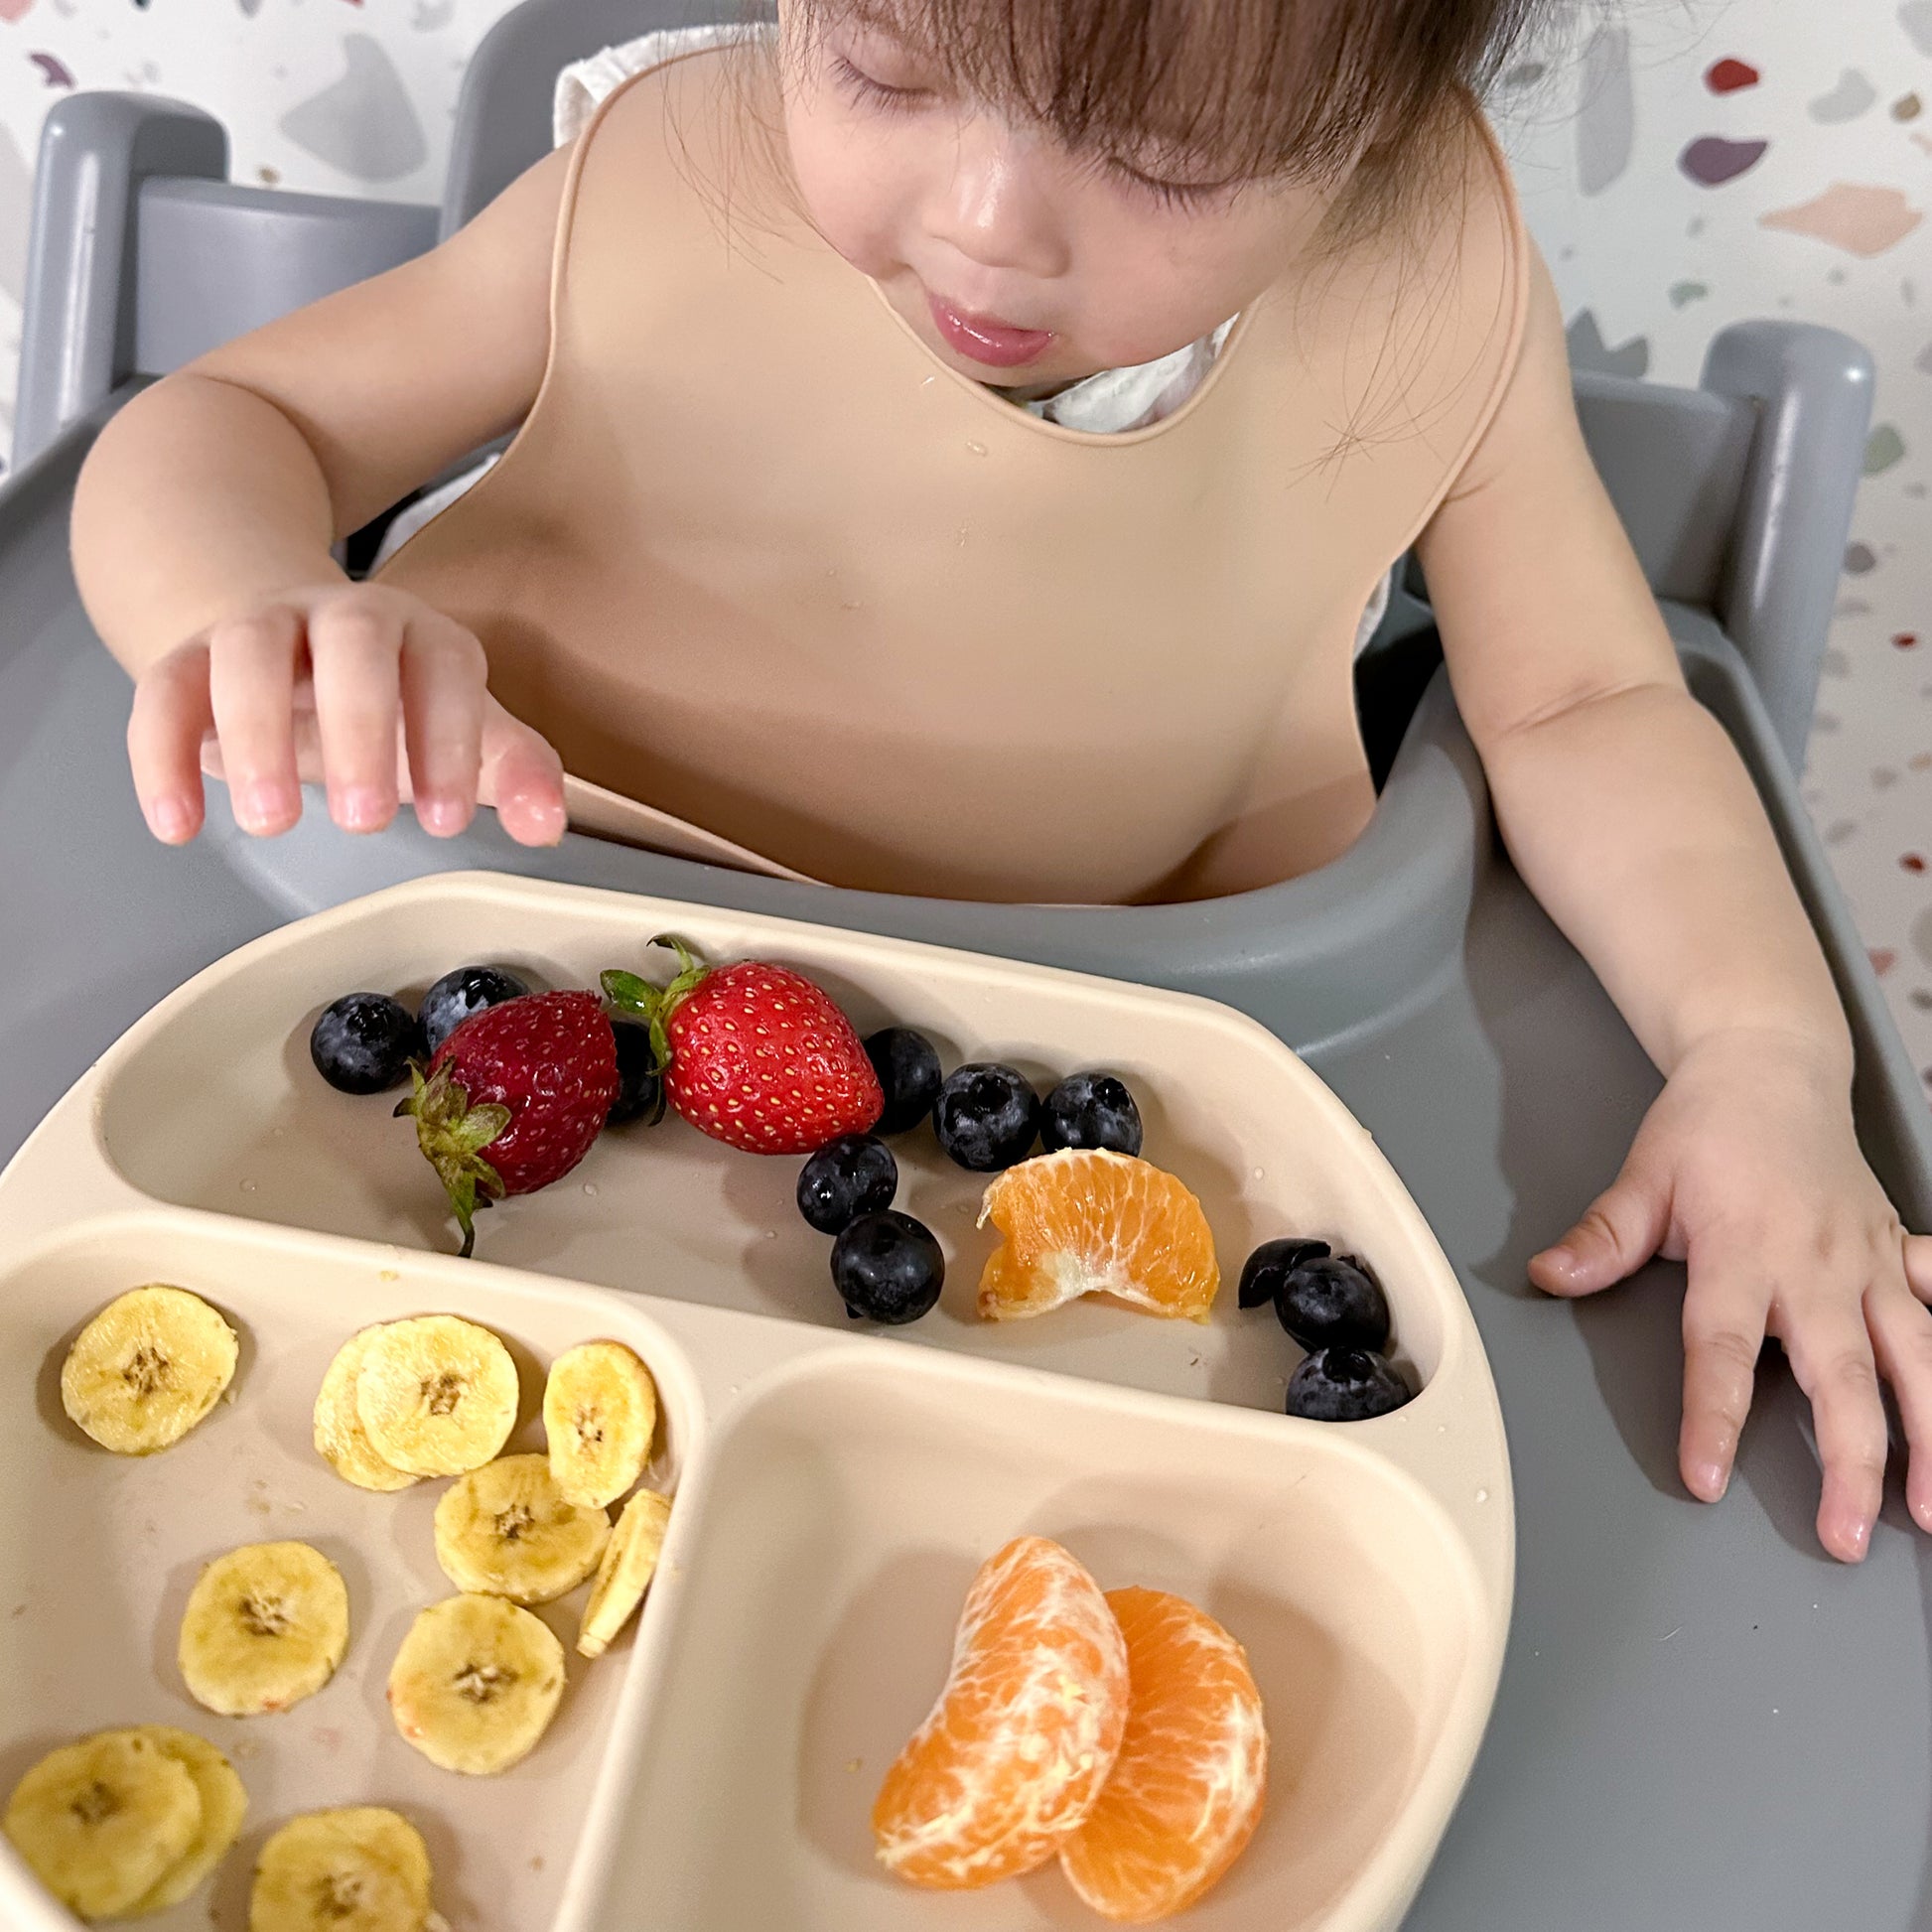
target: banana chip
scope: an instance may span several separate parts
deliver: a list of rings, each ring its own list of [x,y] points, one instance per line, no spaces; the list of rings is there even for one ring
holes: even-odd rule
[[[277,1542],[239,1547],[207,1565],[191,1593],[179,1635],[178,1662],[189,1692],[207,1709],[232,1718],[282,1712],[325,1687],[345,1654],[348,1637],[348,1596],[341,1575],[322,1554],[301,1542]]]
[[[421,1835],[397,1813],[380,1807],[352,1807],[305,1814],[292,1819],[269,1838],[258,1858],[250,1900],[249,1932],[427,1932],[433,1916],[430,1906],[431,1865]]]
[[[657,1492],[639,1489],[626,1503],[607,1548],[582,1618],[576,1648],[581,1656],[594,1659],[602,1655],[639,1606],[652,1581],[670,1515],[670,1500]]]
[[[399,1650],[388,1679],[388,1698],[399,1734],[441,1769],[485,1776],[505,1770],[529,1754],[555,1716],[565,1685],[564,1648],[547,1626],[528,1611],[495,1596],[464,1593],[420,1611]]]
[[[63,1405],[69,1417],[99,1446],[119,1454],[142,1456],[170,1448],[207,1417],[231,1382],[239,1355],[236,1333],[217,1311],[199,1297],[175,1286],[151,1285],[125,1293],[96,1313],[76,1337],[64,1362],[61,1380]]]
[[[438,1502],[434,1524],[436,1555],[446,1575],[460,1590],[502,1596],[525,1606],[556,1600],[594,1573],[612,1534],[610,1521],[603,1508],[583,1508],[564,1499],[553,1480],[549,1460],[539,1453],[501,1457],[454,1482]]]
[[[384,1324],[369,1339],[353,1384],[356,1415],[379,1460],[399,1471],[425,1476],[462,1474],[490,1460],[499,1452],[515,1422],[520,1390],[514,1363],[500,1339],[485,1328],[451,1315],[428,1315]]]
[[[546,1382],[543,1410],[551,1472],[561,1493],[572,1502],[602,1508],[627,1493],[638,1481],[649,1454],[658,1408],[655,1385],[643,1362],[628,1348],[613,1340],[594,1340],[569,1349],[554,1360]]]
[[[197,1782],[185,1764],[140,1730],[116,1729],[96,1733],[48,1753],[27,1771],[13,1790],[3,1821],[7,1838],[52,1893],[78,1916],[89,1921],[129,1914],[145,1900],[190,1851],[203,1824],[203,1802]]]
[[[381,1324],[360,1329],[336,1353],[318,1391],[313,1418],[313,1433],[316,1449],[345,1480],[369,1491],[388,1492],[411,1486],[419,1477],[388,1465],[376,1452],[361,1424],[356,1405],[356,1389],[364,1357]]]

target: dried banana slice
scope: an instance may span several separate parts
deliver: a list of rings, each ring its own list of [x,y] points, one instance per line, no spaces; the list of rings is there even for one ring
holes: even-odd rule
[[[130,1911],[129,1916],[142,1916],[163,1911],[185,1900],[211,1872],[235,1843],[246,1817],[247,1792],[226,1757],[212,1744],[199,1736],[167,1725],[140,1725],[134,1733],[152,1740],[165,1754],[182,1764],[193,1778],[202,1804],[199,1830],[181,1859]]]
[[[613,1340],[594,1340],[568,1349],[553,1362],[546,1381],[543,1410],[551,1473],[567,1501],[602,1508],[628,1492],[638,1482],[649,1453],[658,1408],[655,1385],[643,1362],[628,1348]]]
[[[638,1608],[654,1575],[670,1512],[670,1500],[657,1492],[639,1489],[624,1506],[605,1553],[589,1599],[585,1607],[576,1646],[580,1655],[593,1659],[601,1656]]]
[[[455,1482],[437,1503],[434,1526],[436,1554],[445,1573],[460,1590],[501,1596],[525,1605],[554,1601],[593,1574],[611,1537],[611,1523],[603,1508],[582,1508],[564,1499],[552,1478],[549,1459],[535,1453],[500,1457]]]
[[[12,1792],[3,1822],[7,1838],[52,1893],[80,1917],[89,1921],[124,1915],[136,1907],[190,1851],[202,1822],[203,1804],[195,1779],[185,1764],[137,1729],[101,1731],[48,1753],[28,1770]]]
[[[278,1829],[263,1846],[256,1867],[250,1901],[249,1932],[425,1932],[431,1921],[429,1856],[418,1831],[397,1813],[380,1807],[351,1807],[300,1815]]]
[[[179,1633],[178,1662],[189,1692],[206,1708],[224,1716],[243,1717],[283,1711],[325,1687],[345,1654],[348,1637],[348,1602],[343,1579],[332,1563],[314,1548],[299,1542],[277,1542],[239,1547],[207,1564],[192,1591]]]
[[[369,1340],[354,1385],[357,1416],[377,1456],[395,1469],[417,1475],[454,1475],[479,1467],[498,1454],[514,1424],[520,1394],[515,1366],[504,1344],[491,1331],[454,1316],[430,1314],[383,1325]]]
[[[232,1380],[238,1356],[237,1335],[219,1313],[200,1297],[180,1288],[156,1284],[132,1290],[107,1305],[87,1322],[69,1349],[61,1372],[63,1406],[70,1419],[98,1445],[116,1453],[145,1456],[169,1448],[207,1417]]]
[[[339,1350],[326,1373],[315,1401],[313,1424],[316,1450],[349,1483],[370,1491],[387,1492],[410,1486],[420,1478],[389,1465],[377,1454],[362,1426],[356,1409],[355,1392],[363,1360],[380,1323],[359,1330]]]
[[[537,1744],[556,1713],[565,1684],[564,1651],[556,1636],[537,1617],[500,1597],[465,1593],[420,1611],[401,1645],[389,1675],[387,1695],[399,1733],[430,1761],[445,1769],[476,1775],[498,1773],[522,1759]]]

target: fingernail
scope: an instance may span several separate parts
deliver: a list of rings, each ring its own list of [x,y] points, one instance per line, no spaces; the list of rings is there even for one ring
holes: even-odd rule
[[[269,782],[255,782],[244,787],[240,796],[237,815],[244,826],[250,829],[262,829],[279,824],[285,814],[285,796],[280,787]]]
[[[335,814],[339,823],[345,829],[356,831],[372,829],[379,823],[383,815],[384,801],[381,793],[371,786],[357,785],[344,788],[340,794]]]
[[[1851,1560],[1862,1560],[1866,1553],[1872,1527],[1867,1523],[1860,1522],[1853,1525],[1846,1538],[1846,1542]]]
[[[189,812],[183,802],[176,796],[164,796],[149,802],[146,813],[150,828],[156,837],[167,843],[179,843],[189,835],[191,824]]]
[[[1712,1501],[1721,1499],[1727,1485],[1728,1474],[1723,1464],[1713,1458],[1694,1464],[1691,1473],[1693,1489],[1701,1496]]]
[[[460,801],[439,797],[418,800],[416,807],[418,816],[428,831],[437,836],[451,836],[462,830],[465,822],[465,813]]]
[[[1543,1251],[1534,1258],[1539,1261],[1563,1269],[1574,1268],[1577,1262],[1575,1252],[1565,1246],[1559,1245]]]

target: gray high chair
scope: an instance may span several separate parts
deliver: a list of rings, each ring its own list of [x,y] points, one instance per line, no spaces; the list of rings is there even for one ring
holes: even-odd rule
[[[1817,1475],[1802,1401],[1770,1363],[1730,1499],[1714,1513],[1685,1502],[1674,1473],[1680,1272],[1666,1265],[1575,1311],[1526,1294],[1523,1265],[1610,1178],[1658,1080],[1587,971],[1527,895],[1494,840],[1480,768],[1448,692],[1421,583],[1412,574],[1361,665],[1361,717],[1382,790],[1373,822],[1350,853],[1315,875],[1223,901],[1144,909],[999,907],[839,892],[724,872],[573,836],[554,852],[527,853],[486,825],[458,841],[431,842],[407,818],[377,840],[346,839],[317,811],[272,845],[242,838],[213,787],[208,837],[175,854],[148,841],[129,797],[121,747],[128,688],[78,612],[66,553],[66,517],[76,473],[97,430],[136,387],[238,332],[433,246],[547,148],[553,76],[565,61],[666,23],[674,0],[525,0],[486,36],[467,76],[440,209],[291,195],[228,183],[224,131],[197,108],[142,95],[75,94],[50,117],[38,177],[14,478],[0,489],[0,894],[9,944],[0,1008],[0,1156],[119,1028],[203,963],[290,916],[428,871],[475,865],[885,931],[1181,987],[1244,1006],[1307,1054],[1388,1151],[1460,1271],[1494,1366],[1512,1440],[1521,1532],[1515,1636],[1487,1745],[1410,1925],[1420,1932],[1742,1932],[1839,1926],[1889,1932],[1931,1924],[1932,1686],[1922,1553],[1895,1492],[1864,1570],[1840,1573],[1811,1544]],[[1795,787],[1869,412],[1870,362],[1843,336],[1787,323],[1751,323],[1718,338],[1696,391],[1581,375],[1576,390],[1588,441],[1701,698],[1731,734],[1752,772],[1835,972],[1858,1042],[1857,1115],[1866,1150],[1909,1222],[1932,1229],[1932,1118]]]

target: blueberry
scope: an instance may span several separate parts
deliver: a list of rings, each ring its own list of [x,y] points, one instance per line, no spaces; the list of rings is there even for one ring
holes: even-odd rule
[[[529,993],[529,987],[514,975],[490,965],[471,965],[454,970],[436,981],[423,997],[417,1013],[430,1053],[434,1053],[460,1023],[485,1008]]]
[[[618,1091],[607,1116],[606,1126],[621,1125],[646,1114],[651,1124],[661,1117],[664,1105],[660,1078],[647,1026],[616,1018],[613,1022],[619,1080]]]
[[[1308,1259],[1329,1256],[1331,1250],[1326,1242],[1299,1239],[1277,1239],[1262,1244],[1248,1257],[1240,1279],[1238,1294],[1239,1308],[1249,1310],[1273,1302],[1288,1274]]]
[[[416,1019],[394,998],[371,992],[354,992],[338,999],[323,1012],[311,1033],[310,1049],[316,1067],[328,1084],[345,1093],[371,1094],[396,1086],[406,1077],[411,1057],[424,1054],[424,1041]]]
[[[1351,1422],[1386,1415],[1410,1401],[1413,1393],[1385,1356],[1367,1349],[1327,1348],[1311,1353],[1297,1366],[1288,1385],[1285,1407],[1287,1414],[1323,1422]]]
[[[1042,1147],[1049,1153],[1067,1149],[1101,1149],[1138,1157],[1144,1140],[1139,1108],[1130,1090],[1117,1076],[1097,1070],[1071,1074],[1054,1088],[1044,1103],[1040,1134]]]
[[[880,1080],[885,1097],[884,1111],[874,1130],[880,1136],[897,1136],[910,1130],[929,1114],[941,1084],[941,1068],[936,1050],[923,1035],[903,1027],[889,1027],[869,1036],[863,1044]]]
[[[933,1108],[934,1132],[943,1151],[958,1165],[972,1172],[989,1173],[1011,1168],[1030,1154],[1037,1134],[1039,1102],[1034,1087],[1015,1069],[996,1063],[970,1063],[959,1068],[943,1082]]]
[[[831,1275],[850,1316],[896,1325],[907,1323],[927,1313],[938,1300],[946,1269],[939,1243],[925,1226],[903,1213],[888,1210],[863,1214],[838,1235],[831,1252]]]
[[[1383,1291],[1363,1264],[1348,1256],[1311,1257],[1289,1270],[1276,1292],[1275,1305],[1280,1323],[1306,1349],[1356,1349],[1380,1352],[1387,1349],[1391,1330],[1390,1311]]]
[[[847,1135],[831,1142],[813,1154],[801,1171],[797,1185],[797,1201],[802,1216],[813,1228],[836,1237],[860,1217],[890,1208],[897,1191],[898,1175],[896,1158],[883,1143],[869,1135]]]

